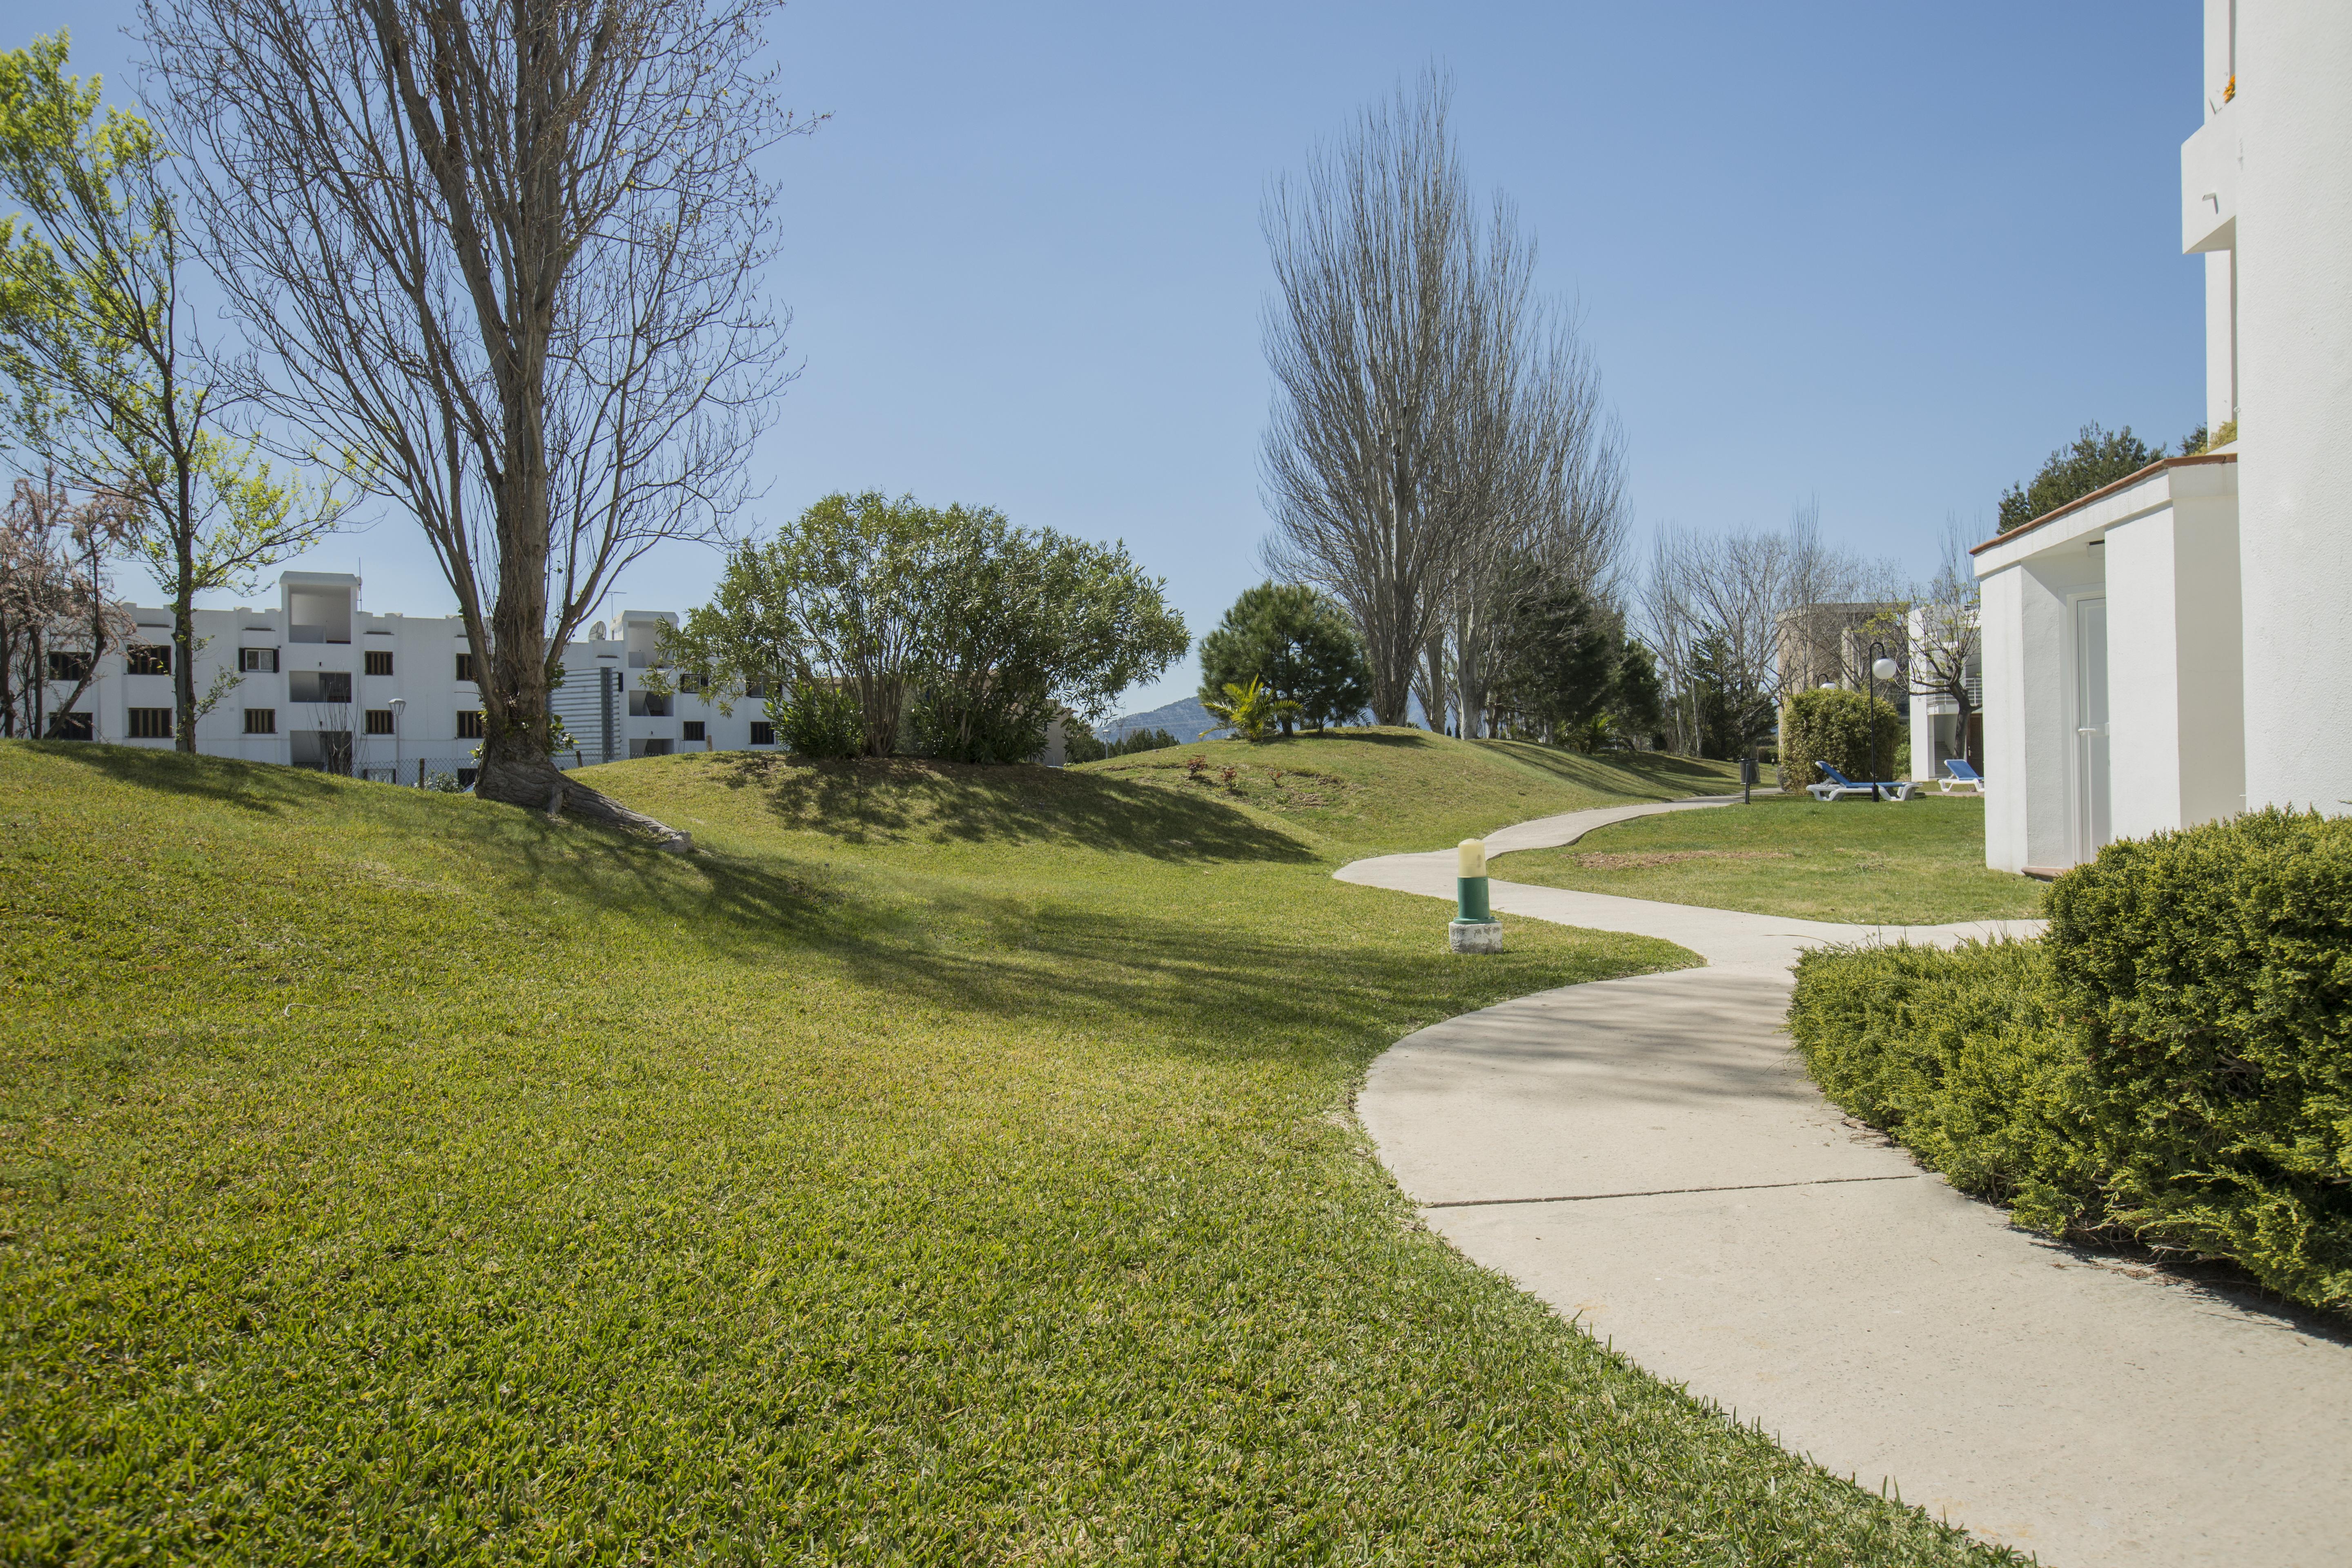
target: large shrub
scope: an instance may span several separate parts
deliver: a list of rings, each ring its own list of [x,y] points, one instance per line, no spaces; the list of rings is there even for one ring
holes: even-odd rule
[[[2238,1262],[2271,1289],[2315,1306],[2352,1308],[2352,821],[2275,811],[2111,847],[2053,886],[2046,940],[1940,952],[1903,947],[1825,950],[1801,960],[1790,1029],[1809,1066],[1833,1100],[1896,1135],[1960,1187],[2010,1203],[2018,1221],[2048,1231],[2104,1231]]]
[[[1017,762],[1042,750],[1048,722],[1065,709],[1087,717],[1103,712],[1121,689],[1158,674],[1190,647],[1181,618],[1164,603],[1161,581],[1144,574],[1121,546],[1101,546],[1047,530],[1017,529],[993,509],[929,506],[871,493],[826,496],[766,544],[744,544],[730,558],[713,602],[662,634],[665,659],[722,709],[779,674],[796,688],[811,682],[845,693],[857,707],[863,752],[888,755],[907,735],[922,750],[964,762]]]
[[[1875,719],[1878,778],[1892,780],[1905,729],[1900,716],[1888,701],[1849,689],[1823,688],[1796,691],[1782,704],[1778,747],[1781,788],[1791,795],[1824,779],[1816,763],[1824,760],[1856,782],[1869,782],[1872,772],[1872,719]]]
[[[2269,1285],[2307,1300],[2352,1305],[2352,820],[2271,810],[2208,826],[2107,846],[2094,863],[2062,879],[2052,890],[2050,947],[2053,981],[2087,1057],[2087,1107],[2105,1174],[2106,1218],[2144,1237],[2246,1261]]]

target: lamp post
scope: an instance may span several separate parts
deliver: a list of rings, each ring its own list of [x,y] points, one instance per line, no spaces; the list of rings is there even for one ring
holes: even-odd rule
[[[1875,686],[1880,679],[1892,679],[1899,670],[1896,663],[1886,656],[1883,643],[1874,640],[1870,647],[1872,658],[1865,719],[1870,739],[1872,793],[1874,801],[1881,801],[1876,754]]]
[[[400,747],[400,722],[405,705],[405,698],[394,697],[389,700],[388,706],[392,713],[394,751],[394,784],[396,787],[399,782],[401,759]]]

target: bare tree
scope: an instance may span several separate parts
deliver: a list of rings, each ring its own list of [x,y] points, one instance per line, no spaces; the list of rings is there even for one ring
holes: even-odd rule
[[[1303,181],[1276,183],[1264,216],[1277,286],[1264,320],[1265,346],[1278,385],[1264,447],[1265,495],[1276,527],[1265,552],[1274,574],[1322,587],[1349,610],[1364,637],[1376,720],[1399,723],[1417,685],[1434,723],[1461,682],[1465,647],[1471,691],[1482,690],[1479,658],[1491,641],[1492,588],[1513,556],[1594,522],[1590,503],[1614,488],[1600,476],[1615,447],[1598,414],[1591,369],[1568,323],[1552,321],[1529,294],[1535,251],[1500,200],[1483,220],[1475,209],[1447,131],[1448,85],[1436,72],[1364,113],[1341,144],[1313,155]]]
[[[775,245],[774,187],[758,172],[761,152],[805,126],[777,108],[759,56],[764,0],[150,0],[142,12],[149,47],[184,139],[206,153],[202,214],[232,306],[260,349],[251,390],[319,444],[357,454],[366,483],[415,515],[453,588],[482,679],[486,728],[477,794],[513,805],[564,804],[584,816],[669,835],[668,829],[560,774],[551,760],[550,692],[565,643],[626,566],[664,539],[719,537],[747,496],[743,463],[783,380],[782,323],[757,287]]]
[[[1941,541],[1941,555],[1937,572],[1918,591],[1908,617],[1908,684],[1913,697],[1952,703],[1957,716],[1955,736],[1958,754],[1974,766],[1980,763],[1971,748],[1969,725],[1980,678],[1980,591],[1969,552],[1969,535],[1953,516],[1947,520]],[[1914,767],[1933,767],[1933,759],[1914,758]]]
[[[1826,545],[1820,538],[1816,508],[1798,507],[1786,529],[1776,532],[1744,531],[1710,534],[1668,529],[1656,537],[1638,600],[1643,637],[1658,662],[1669,692],[1670,723],[1678,747],[1694,744],[1698,725],[1696,658],[1702,642],[1710,643],[1711,676],[1776,704],[1795,690],[1824,682],[1861,685],[1872,639],[1890,642],[1899,661],[1903,621],[1910,593],[1890,563],[1866,560]]]
[[[19,479],[0,521],[0,734],[34,738],[51,732],[54,717],[70,713],[96,679],[99,661],[125,645],[133,629],[128,606],[110,597],[105,564],[131,531],[131,508],[121,495],[102,492],[73,504],[53,469],[42,483]],[[57,685],[66,692],[52,701]]]

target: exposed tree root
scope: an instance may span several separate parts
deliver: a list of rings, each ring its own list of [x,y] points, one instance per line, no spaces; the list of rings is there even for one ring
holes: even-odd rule
[[[578,780],[568,777],[550,761],[525,762],[496,761],[487,755],[474,788],[477,797],[542,812],[552,821],[560,813],[652,838],[659,848],[683,854],[692,848],[691,835],[625,806]]]

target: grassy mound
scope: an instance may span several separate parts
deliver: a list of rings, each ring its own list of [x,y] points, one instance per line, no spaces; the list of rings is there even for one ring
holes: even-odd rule
[[[1983,804],[1975,798],[1931,795],[1899,804],[1851,801],[1825,806],[1801,796],[1759,793],[1751,805],[1644,817],[1601,828],[1569,847],[1514,853],[1494,862],[1495,876],[1519,882],[1786,917],[1854,923],[1934,924],[1983,919],[2031,918],[2040,913],[2044,886],[2030,879],[1990,869],[1984,863]]]
[[[1087,763],[1075,771],[1151,783],[1190,796],[1244,804],[1306,831],[1334,849],[1359,855],[1432,848],[1529,818],[1593,806],[1737,791],[1737,765],[1659,753],[1608,752],[1588,756],[1521,742],[1454,740],[1422,729],[1344,729],[1253,743],[1233,741],[1202,742]]]
[[[258,766],[87,745],[0,745],[0,986],[1,1557],[10,1561],[948,1561],[1952,1563],[1978,1552],[1923,1515],[1835,1480],[1634,1369],[1423,1235],[1343,1113],[1350,1085],[1374,1053],[1416,1025],[1542,986],[1685,963],[1664,944],[1529,926],[1500,959],[1453,960],[1429,902],[1330,882],[1331,847],[1271,815],[1116,775],[679,756],[599,769],[596,783],[698,833],[689,858],[487,805]]]

